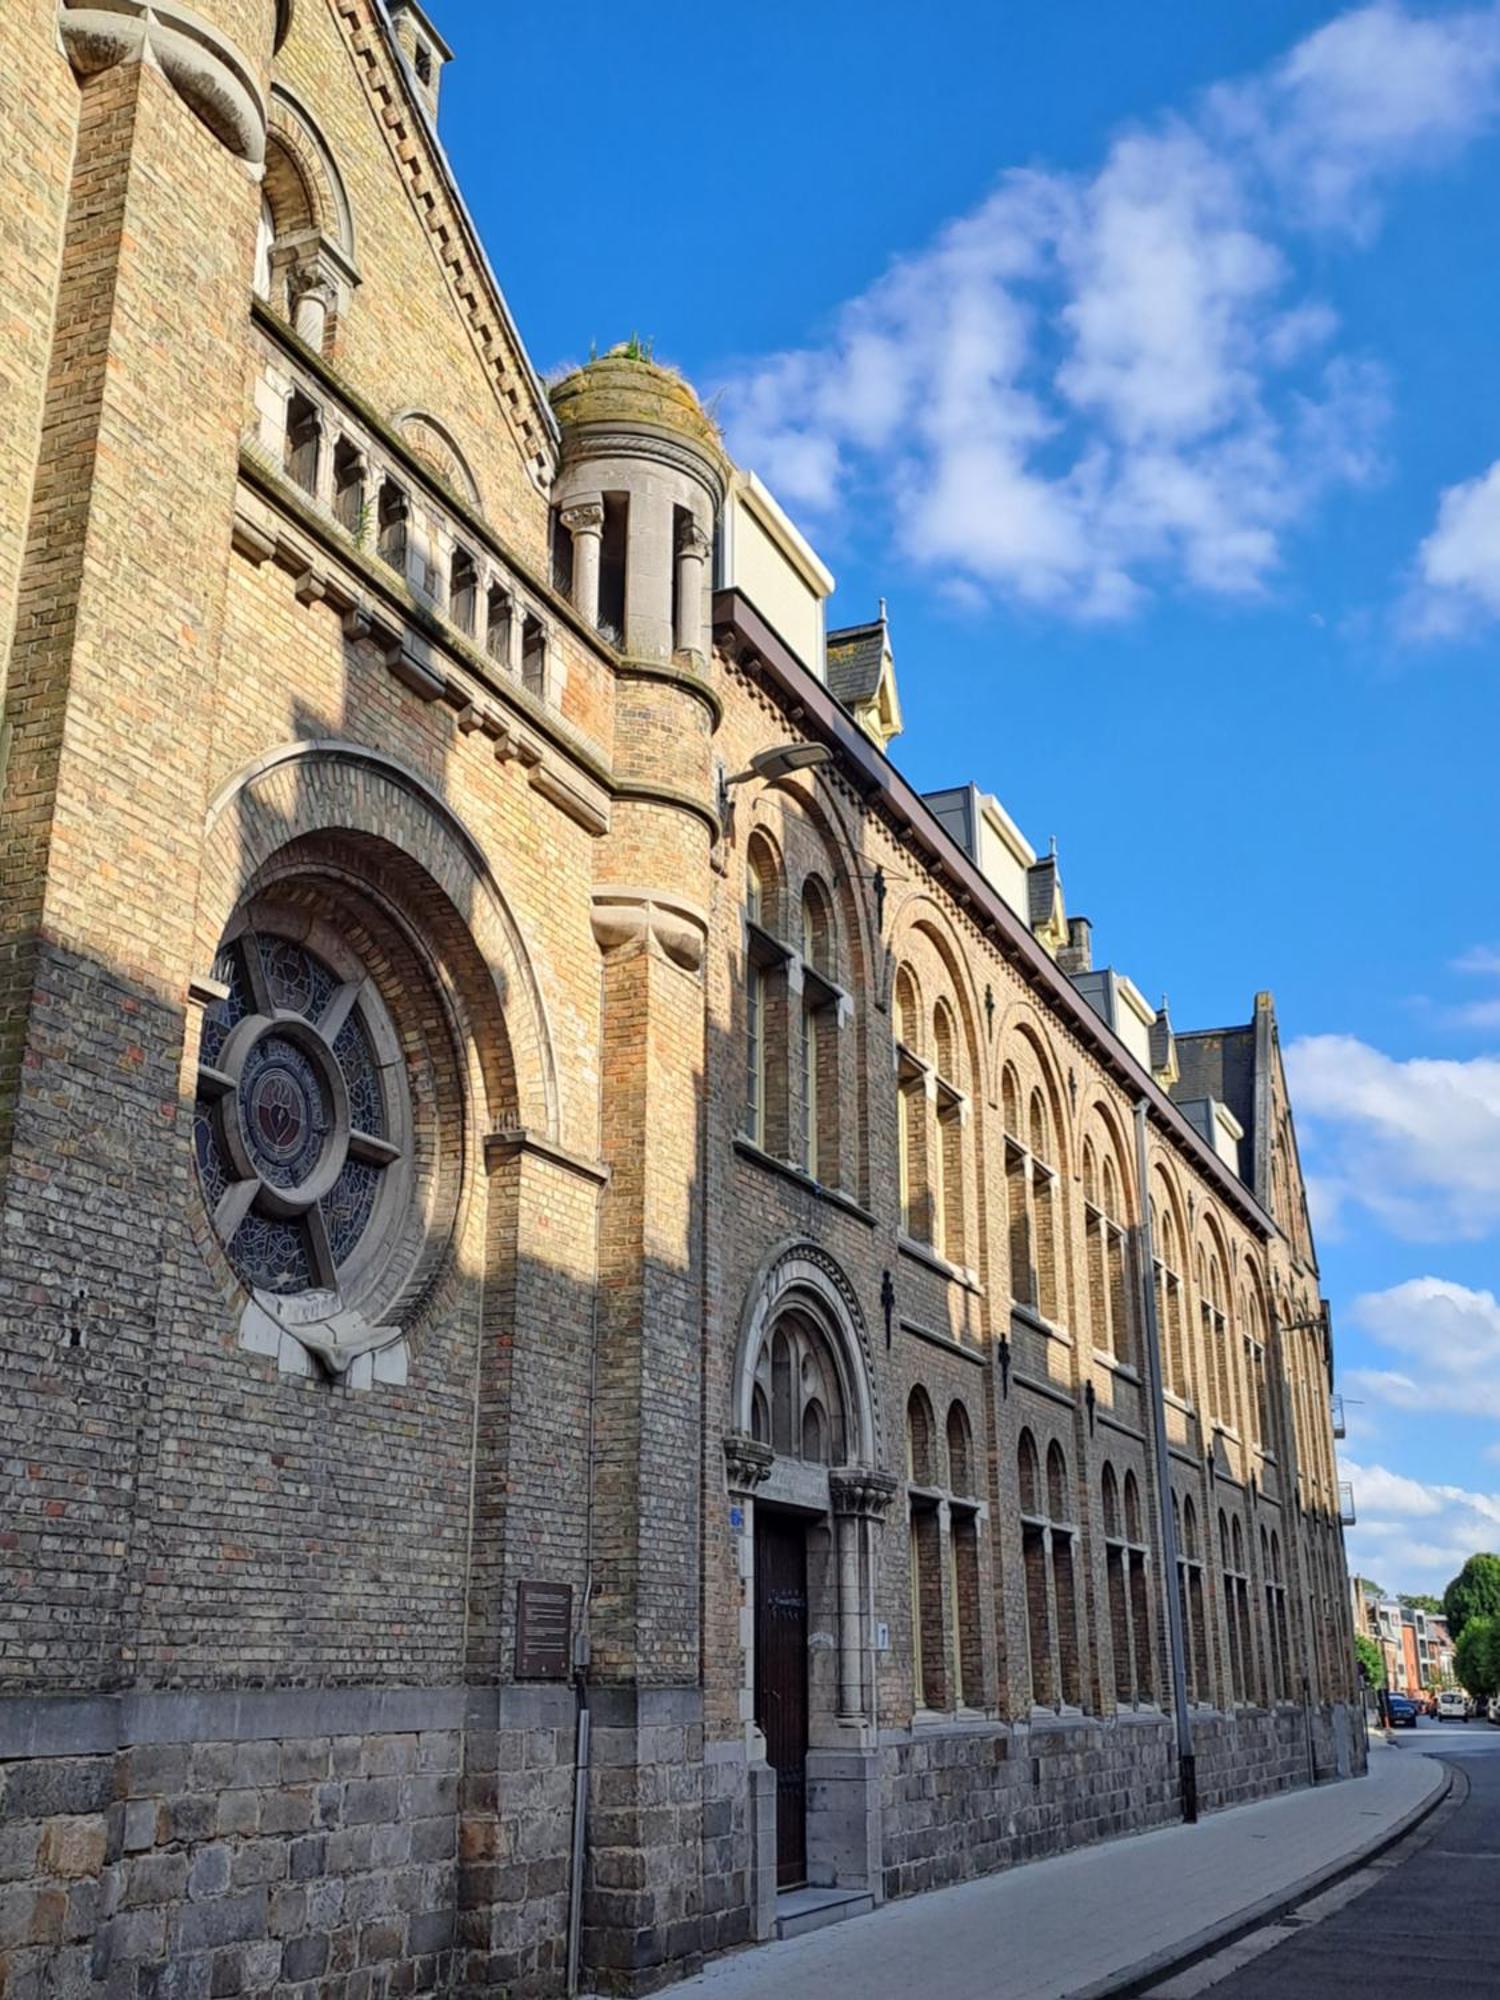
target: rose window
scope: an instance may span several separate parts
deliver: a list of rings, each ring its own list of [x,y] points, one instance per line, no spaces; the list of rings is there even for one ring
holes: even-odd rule
[[[195,1135],[199,1176],[217,1231],[240,1278],[254,1290],[277,1295],[339,1291],[375,1248],[375,1221],[392,1200],[407,1119],[403,1072],[393,1031],[373,983],[354,966],[347,977],[297,941],[263,931],[245,930],[220,950],[213,976],[228,992],[206,1011],[201,1039]]]

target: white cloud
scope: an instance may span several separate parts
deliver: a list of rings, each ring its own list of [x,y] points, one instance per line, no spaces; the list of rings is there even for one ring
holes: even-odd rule
[[[1346,1370],[1345,1385],[1355,1396],[1409,1411],[1433,1411],[1500,1421],[1500,1305],[1492,1291],[1475,1289],[1427,1275],[1356,1299],[1348,1311],[1349,1320],[1401,1361],[1399,1368]]]
[[[1500,1225],[1500,1058],[1396,1060],[1352,1036],[1326,1035],[1298,1039],[1287,1051],[1288,1070],[1321,1215],[1335,1222],[1344,1205],[1362,1206],[1398,1235],[1414,1239],[1474,1238]]]
[[[1345,1531],[1350,1570],[1374,1578],[1391,1591],[1441,1591],[1471,1553],[1500,1548],[1500,1494],[1474,1492],[1454,1485],[1422,1482],[1378,1465],[1364,1465],[1345,1459],[1340,1461],[1340,1476],[1352,1483],[1358,1519],[1355,1529]]]
[[[1500,950],[1485,946],[1474,946],[1452,961],[1452,969],[1458,972],[1483,976],[1500,976]]]
[[[1165,583],[1223,596],[1262,591],[1280,563],[1286,536],[1329,489],[1375,478],[1387,400],[1381,371],[1337,346],[1336,316],[1297,284],[1290,246],[1299,228],[1368,237],[1390,179],[1443,159],[1496,118],[1500,12],[1494,6],[1429,18],[1382,3],[1349,12],[1308,37],[1266,73],[1213,90],[1193,111],[1118,136],[1093,174],[1009,170],[986,199],[844,306],[821,342],[747,363],[722,384],[722,410],[736,454],[760,469],[787,503],[822,513],[876,509],[902,551],[952,583],[1085,617],[1121,617]]]
[[[1408,595],[1403,623],[1414,636],[1442,637],[1460,633],[1500,615],[1500,460],[1479,477],[1449,487],[1440,495],[1435,526],[1418,547],[1415,578]]]

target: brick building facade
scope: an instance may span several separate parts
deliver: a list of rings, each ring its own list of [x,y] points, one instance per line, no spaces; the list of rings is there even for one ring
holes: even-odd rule
[[[5,1494],[0,1527],[0,1966],[6,1995],[560,1991],[572,1940],[588,1978],[641,1991],[787,1920],[777,1892],[806,1882],[849,1909],[1177,1815],[1168,1605],[1179,1605],[1198,1795],[1210,1807],[1361,1766],[1329,1402],[1331,1357],[1269,998],[1238,1028],[1175,1037],[1067,915],[1057,873],[972,789],[918,798],[885,754],[900,717],[887,621],[822,634],[828,575],[675,375],[624,351],[541,388],[433,135],[446,48],[417,6],[382,0],[13,0],[0,13],[7,110],[0,598],[5,663],[0,824],[0,1376]]]

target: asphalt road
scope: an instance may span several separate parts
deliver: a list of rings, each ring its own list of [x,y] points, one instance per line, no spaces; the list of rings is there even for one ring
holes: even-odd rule
[[[1452,1812],[1439,1808],[1434,1835],[1368,1890],[1321,1920],[1301,1925],[1287,1940],[1211,1986],[1212,2000],[1397,2000],[1430,1993],[1451,2000],[1470,1995],[1500,2000],[1500,1727],[1480,1721],[1465,1724],[1422,1721],[1416,1731],[1399,1731],[1400,1744],[1460,1762],[1468,1782],[1468,1797]]]

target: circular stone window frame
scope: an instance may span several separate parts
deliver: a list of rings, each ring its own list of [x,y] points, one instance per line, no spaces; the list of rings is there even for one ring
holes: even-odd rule
[[[379,1077],[386,1132],[376,1144],[384,1168],[372,1212],[351,1255],[330,1274],[333,1282],[290,1294],[273,1293],[244,1277],[231,1249],[234,1231],[261,1192],[271,1213],[308,1213],[331,1189],[347,1157],[350,1126],[346,1081],[321,1026],[295,1010],[275,1008],[247,1016],[230,1030],[222,1055],[240,1038],[243,1054],[267,1034],[276,1031],[311,1054],[328,1082],[338,1129],[328,1157],[292,1195],[254,1171],[254,1189],[227,1230],[220,1221],[229,1192],[250,1184],[251,1150],[225,1117],[225,1147],[239,1176],[212,1209],[200,1176],[197,1183],[216,1248],[246,1299],[240,1322],[241,1344],[252,1351],[275,1355],[282,1373],[309,1374],[312,1360],[353,1387],[405,1380],[407,1359],[403,1329],[397,1320],[413,1275],[421,1269],[424,1232],[406,1228],[417,1192],[415,1135],[406,1061],[397,1025],[375,974],[329,919],[269,893],[255,895],[237,911],[220,938],[214,958],[229,949],[255,937],[283,938],[321,960],[339,983],[338,993],[354,988],[338,1026],[356,1014],[369,1043]],[[203,1103],[205,1074],[220,1084],[219,1097],[237,1093],[226,1072],[199,1057],[195,1104]],[[367,1135],[361,1154],[372,1151]]]

